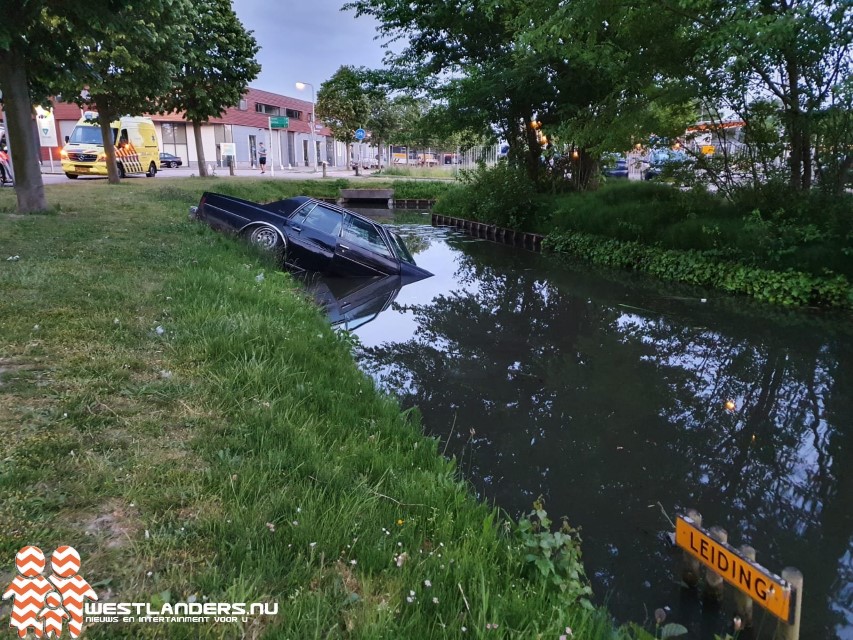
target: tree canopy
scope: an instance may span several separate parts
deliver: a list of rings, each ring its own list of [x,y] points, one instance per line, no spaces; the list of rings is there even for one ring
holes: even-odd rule
[[[407,42],[399,53],[389,52],[386,58],[396,88],[430,98],[458,129],[475,128],[483,134],[495,132],[510,143],[510,158],[525,167],[533,180],[541,172],[542,132],[573,152],[572,172],[582,189],[595,175],[597,158],[606,150],[625,150],[638,141],[679,137],[704,112],[720,112],[746,121],[754,143],[767,120],[768,104],[781,125],[777,138],[791,188],[808,189],[813,182],[813,167],[836,183],[849,165],[846,140],[828,139],[851,129],[844,116],[850,112],[853,26],[853,5],[842,0],[750,0],[730,4],[697,0],[655,0],[639,5],[631,0],[545,0],[532,4],[523,0],[353,0],[344,7],[378,20],[381,34],[389,40]],[[767,172],[755,168],[758,156],[746,154],[754,175],[767,179]]]
[[[230,0],[195,0],[192,8],[194,13],[193,28],[186,32],[187,39],[183,47],[184,57],[173,79],[173,86],[161,105],[164,110],[183,112],[186,120],[192,122],[196,141],[199,176],[207,175],[200,126],[212,117],[220,116],[226,108],[237,104],[261,69],[255,58],[259,47],[252,33],[246,30],[232,9]]]

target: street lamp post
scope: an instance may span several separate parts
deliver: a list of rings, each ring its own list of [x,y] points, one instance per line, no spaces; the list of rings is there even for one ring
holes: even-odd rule
[[[312,94],[312,108],[310,121],[311,133],[311,142],[312,150],[309,156],[313,156],[314,160],[313,161],[312,171],[316,173],[318,161],[315,137],[315,126],[316,122],[315,113],[315,92],[313,84],[304,82],[296,82],[295,86],[299,90],[304,90],[306,86],[310,86]]]

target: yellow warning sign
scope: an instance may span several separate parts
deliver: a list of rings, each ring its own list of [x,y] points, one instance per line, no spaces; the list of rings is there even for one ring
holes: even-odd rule
[[[748,595],[760,605],[787,623],[791,622],[791,604],[794,591],[789,583],[752,561],[739,555],[737,551],[728,545],[715,540],[704,530],[696,526],[689,518],[678,516],[676,523],[676,544],[685,550],[732,585]]]

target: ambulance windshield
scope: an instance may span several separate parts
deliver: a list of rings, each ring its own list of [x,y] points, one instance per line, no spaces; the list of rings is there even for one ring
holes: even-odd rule
[[[73,131],[69,139],[69,144],[90,144],[100,146],[103,142],[100,127],[93,126],[77,125]],[[114,142],[117,134],[117,129],[112,129]]]

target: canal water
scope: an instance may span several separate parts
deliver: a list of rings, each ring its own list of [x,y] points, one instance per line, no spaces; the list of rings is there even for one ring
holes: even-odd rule
[[[377,284],[374,291],[326,291],[327,301],[343,300],[332,315],[333,322],[359,336],[359,365],[406,407],[419,406],[426,434],[436,436],[480,497],[519,517],[540,494],[555,522],[562,516],[581,531],[585,565],[599,603],[605,603],[620,621],[650,622],[656,608],[668,608],[668,621],[686,625],[694,639],[730,632],[733,607],[729,595],[721,606],[710,605],[679,585],[673,571],[678,554],[669,544],[670,520],[690,507],[702,512],[705,526],[719,525],[727,530],[730,544],[754,546],[759,562],[777,573],[790,564],[805,574],[802,639],[853,639],[853,370],[853,332],[848,318],[806,311],[790,312],[715,293],[659,283],[637,275],[602,271],[428,226],[429,217],[408,213],[396,221],[419,265],[435,273],[434,277],[399,288],[393,281]],[[740,638],[769,638],[776,620],[755,606],[755,629]]]

